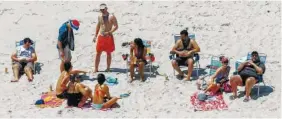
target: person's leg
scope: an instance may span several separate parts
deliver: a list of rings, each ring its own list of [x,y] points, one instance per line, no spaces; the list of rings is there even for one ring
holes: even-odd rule
[[[101,51],[97,51],[95,61],[95,66],[94,73],[98,72],[98,69],[100,61],[100,57],[102,53]]]
[[[134,70],[135,66],[132,60],[130,63],[130,70],[129,68],[130,72],[130,82],[134,81],[133,80],[134,74]]]
[[[111,60],[112,60],[111,52],[108,52],[107,55],[107,67],[106,71],[110,71]]]
[[[32,62],[28,62],[24,68],[24,71],[27,76],[29,81],[32,81],[34,77],[33,76],[33,70],[32,72],[33,67],[33,63]]]
[[[10,81],[12,82],[17,82],[19,79],[19,71],[22,67],[20,63],[16,62],[14,64],[13,62],[12,71],[13,69],[14,79]]]
[[[235,75],[230,78],[230,83],[233,95],[234,98],[238,97],[237,96],[237,86],[242,86],[243,82],[243,81],[239,75]]]
[[[176,60],[172,60],[172,66],[177,72],[180,76],[184,76],[184,74],[181,70]]]
[[[245,86],[246,98],[249,99],[250,99],[250,95],[252,87],[256,84],[257,80],[253,77],[248,77],[250,78],[247,78]]]
[[[103,108],[109,108],[114,104],[116,103],[118,99],[119,99],[121,98],[114,97],[110,99],[110,100],[103,104]]]
[[[80,93],[83,95],[78,105],[78,107],[82,107],[86,102],[89,98],[92,99],[92,91],[89,87],[85,87],[83,88],[82,86],[78,86]]]
[[[193,62],[194,62],[192,58],[188,58],[187,60],[188,68],[187,78],[184,80],[189,81],[190,81],[190,78],[192,74],[193,70]]]
[[[144,73],[144,69],[145,63],[143,62],[139,62],[138,66],[139,70],[139,74],[140,74],[142,82],[143,81],[145,81]]]
[[[62,73],[64,70],[64,62],[65,61],[61,60],[60,67],[60,72]]]

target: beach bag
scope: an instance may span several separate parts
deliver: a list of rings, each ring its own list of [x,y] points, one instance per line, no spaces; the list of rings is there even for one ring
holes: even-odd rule
[[[222,84],[224,85],[221,87],[223,87],[223,91],[226,92],[232,92],[232,88],[231,87],[228,83],[228,81]]]

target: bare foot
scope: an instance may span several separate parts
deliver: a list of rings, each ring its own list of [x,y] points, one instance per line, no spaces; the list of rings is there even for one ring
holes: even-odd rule
[[[132,83],[133,81],[133,79],[132,78],[127,82]]]
[[[20,80],[18,79],[15,79],[11,80],[11,82],[18,82]]]
[[[33,77],[32,79],[28,79],[29,82],[32,82],[33,81]]]

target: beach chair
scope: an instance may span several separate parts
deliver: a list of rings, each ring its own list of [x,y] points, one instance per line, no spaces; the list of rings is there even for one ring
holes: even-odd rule
[[[243,57],[240,59],[236,61],[235,65],[236,71],[235,69],[235,74],[238,74],[238,70],[237,70],[240,64],[246,61],[251,59],[251,52],[250,52],[246,55],[248,56]],[[255,88],[256,86],[258,90],[257,91],[257,96],[259,96],[260,90],[260,85],[262,82],[265,87],[265,83],[263,79],[263,74],[258,76],[258,81],[254,86]],[[265,64],[266,63],[266,59],[267,55],[263,53],[259,53],[261,63]]]
[[[20,48],[18,47],[21,46],[24,44],[24,41],[22,40],[20,41],[16,41],[15,44],[16,49]],[[36,72],[35,69],[36,71],[36,66],[35,68],[36,64],[37,58],[36,59],[33,63],[33,74],[37,73]],[[33,47],[35,50],[35,41],[32,41],[33,45],[30,46]]]
[[[149,68],[149,75],[151,76],[153,72],[152,71],[152,64],[154,61],[154,56],[152,52],[151,51],[151,43],[153,43],[149,40],[142,40],[147,52],[146,59],[147,63],[144,68],[144,72],[146,68]],[[130,61],[129,54],[124,54],[123,57],[126,55],[126,56],[127,57],[123,58],[126,62],[126,74],[128,73],[129,69]],[[135,72],[137,72],[138,68],[135,68]],[[135,56],[133,60],[135,60],[136,62],[136,57]],[[137,65],[134,66],[137,67]]]
[[[194,68],[196,68],[196,75],[198,78],[199,74],[200,62],[199,64],[200,57],[198,53],[195,53],[193,57],[194,61]],[[180,34],[173,34],[173,38],[175,43],[178,41],[176,40],[179,40],[181,36]],[[191,39],[195,40],[195,34],[190,34],[187,36]],[[171,54],[170,56],[170,60],[174,59],[175,57],[176,59],[176,54]],[[180,66],[180,68],[185,67],[189,67],[187,66]],[[175,71],[173,68],[173,70],[175,76]]]

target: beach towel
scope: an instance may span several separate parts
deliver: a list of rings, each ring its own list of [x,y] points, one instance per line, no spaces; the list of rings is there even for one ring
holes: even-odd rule
[[[106,82],[105,83],[110,86],[113,86],[118,84],[118,79],[110,76],[106,78]]]
[[[110,35],[106,36],[99,35],[97,39],[96,51],[100,52],[104,51],[108,53],[110,53],[114,51],[115,49],[114,39],[113,36]]]
[[[199,101],[198,96],[199,92],[195,92],[191,97],[190,102],[191,100],[191,104],[192,104],[195,111],[203,111],[220,110],[226,110],[228,107],[224,100],[223,101],[223,97],[222,93],[218,93],[214,95],[210,96],[210,94],[205,101]]]
[[[56,93],[57,92],[53,91],[51,92],[44,93],[41,95],[41,99],[37,101],[37,104],[36,105],[41,108],[46,108],[50,107],[52,108],[56,107],[61,106],[64,100],[65,99],[61,99],[57,98]]]

